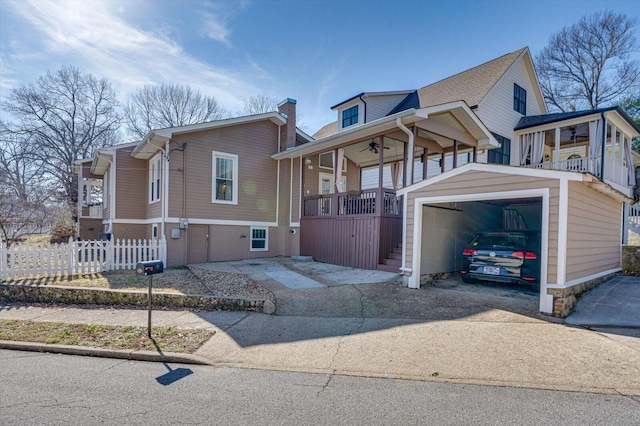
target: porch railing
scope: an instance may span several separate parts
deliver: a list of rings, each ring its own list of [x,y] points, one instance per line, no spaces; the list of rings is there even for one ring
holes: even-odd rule
[[[303,217],[315,217],[351,215],[401,215],[399,200],[394,190],[386,189],[373,189],[354,192],[310,196],[303,199]]]

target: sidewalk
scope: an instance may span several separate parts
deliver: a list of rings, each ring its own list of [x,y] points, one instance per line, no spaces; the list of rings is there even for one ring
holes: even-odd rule
[[[153,325],[174,325],[181,328],[207,328],[217,333],[194,354],[212,365],[358,376],[398,378],[575,391],[640,395],[640,336],[602,333],[576,328],[502,310],[491,309],[451,320],[356,317],[284,316],[222,311],[211,312],[153,311]],[[0,307],[0,319],[21,319],[114,325],[147,325],[147,314],[145,310],[26,307]],[[182,357],[183,362],[190,361],[188,357]]]

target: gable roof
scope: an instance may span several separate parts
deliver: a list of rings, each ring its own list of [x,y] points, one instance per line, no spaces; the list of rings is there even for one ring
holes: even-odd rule
[[[335,121],[325,125],[321,128],[315,133],[311,136],[315,139],[320,139],[334,134],[338,132],[338,123],[339,122]]]
[[[463,100],[473,108],[478,105],[491,89],[512,65],[529,48],[525,47],[462,72],[429,85],[421,88],[417,92],[419,107],[423,107],[442,104],[458,100]]]

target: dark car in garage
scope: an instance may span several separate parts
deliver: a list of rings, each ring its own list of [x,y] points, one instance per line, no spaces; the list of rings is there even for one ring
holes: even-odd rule
[[[521,232],[483,232],[475,235],[462,253],[462,267],[460,271],[460,275],[463,281],[469,283],[479,280],[502,282],[520,284],[537,285],[540,281],[540,275],[539,244],[535,235],[531,233]]]

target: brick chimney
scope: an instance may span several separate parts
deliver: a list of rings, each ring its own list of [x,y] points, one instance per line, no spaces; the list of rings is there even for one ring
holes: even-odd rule
[[[285,129],[281,139],[281,144],[284,149],[294,148],[296,144],[296,99],[287,98],[278,104],[278,112],[286,118],[287,122],[283,127]]]

